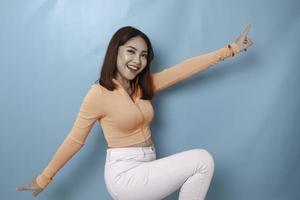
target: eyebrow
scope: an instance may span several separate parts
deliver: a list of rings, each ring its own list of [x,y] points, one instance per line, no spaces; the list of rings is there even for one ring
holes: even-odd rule
[[[137,50],[135,47],[131,46],[126,46],[132,48],[136,50]],[[148,53],[147,50],[143,50],[142,52],[144,52]]]

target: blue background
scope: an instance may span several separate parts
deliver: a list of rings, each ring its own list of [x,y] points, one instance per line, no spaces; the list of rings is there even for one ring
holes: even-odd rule
[[[70,130],[77,114],[82,100],[88,89],[98,77],[106,48],[113,33],[122,26],[131,25],[145,32],[153,43],[155,57],[151,71],[156,72],[165,69],[193,56],[204,54],[222,47],[236,39],[242,32],[248,23],[253,24],[249,36],[255,43],[247,52],[243,52],[233,59],[229,58],[207,70],[181,82],[157,95],[153,101],[155,117],[151,127],[158,158],[194,148],[206,148],[215,158],[215,173],[207,196],[207,200],[293,200],[300,199],[299,187],[300,183],[300,147],[299,143],[300,125],[300,68],[299,63],[300,47],[300,3],[296,0],[279,1],[255,0],[250,1],[232,0],[225,1],[195,0],[178,1],[166,0],[162,1],[132,0],[124,1],[100,0],[78,1],[54,0],[6,1],[0,0],[0,121],[1,125],[0,152],[1,159],[0,170],[1,199],[32,199],[31,192],[17,192],[15,188],[29,183],[32,177],[40,173],[48,163]],[[100,126],[96,123],[84,147],[56,175],[53,183],[37,197],[41,199],[54,200],[111,199],[106,189],[103,176],[106,148],[106,143]],[[167,198],[168,200],[177,199],[178,191]]]

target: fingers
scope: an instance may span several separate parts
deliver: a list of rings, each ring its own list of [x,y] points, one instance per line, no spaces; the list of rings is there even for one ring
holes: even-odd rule
[[[250,38],[246,39],[248,40],[246,48],[245,47],[244,51],[247,51],[247,48],[251,46],[253,43],[253,42]]]
[[[38,189],[32,186],[26,186],[24,187],[17,187],[16,190],[21,191],[23,191],[32,190],[32,194],[33,196],[37,196],[42,190],[43,189]]]
[[[247,36],[246,36],[243,41],[243,44],[245,44],[245,46],[248,42],[248,40]]]
[[[33,194],[33,196],[37,196],[41,191],[35,190],[37,191],[35,191],[31,194]]]
[[[251,24],[248,24],[244,31],[242,35],[244,37],[246,37],[249,32],[251,29]]]
[[[253,43],[253,41],[249,38],[248,37],[249,45],[250,47]]]
[[[248,47],[252,45],[253,43],[253,42],[250,38],[246,38],[248,39],[245,39],[244,44]]]
[[[23,187],[17,187],[16,190],[20,191],[29,190],[33,190],[35,189],[31,186],[27,186]]]

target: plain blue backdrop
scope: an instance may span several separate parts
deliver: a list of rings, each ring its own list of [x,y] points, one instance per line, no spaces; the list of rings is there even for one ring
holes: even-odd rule
[[[18,192],[14,188],[27,184],[44,169],[57,149],[71,129],[83,98],[89,88],[98,77],[106,48],[113,33],[122,26],[131,25],[145,32],[152,42],[155,53],[152,72],[160,71],[186,59],[218,49],[235,40],[242,32],[248,23],[253,24],[249,36],[255,43],[250,49],[234,58],[230,58],[158,94],[153,101],[155,117],[151,127],[158,158],[194,148],[206,148],[215,158],[215,173],[207,196],[207,200],[295,200],[300,199],[299,187],[300,183],[300,141],[300,68],[299,63],[300,47],[300,3],[296,0],[279,1],[255,0],[250,1],[240,0],[216,1],[206,0],[155,0],[150,1],[144,0],[90,0],[86,1],[72,0],[52,0],[8,1],[0,0],[0,121],[1,125],[0,142],[0,183],[1,199],[33,199],[30,192]],[[105,200],[110,198],[105,185],[103,175],[106,149],[106,145],[100,125],[96,124],[93,128],[84,147],[59,171],[51,185],[39,195],[37,199],[50,200]],[[177,199],[178,191],[166,198],[170,200]]]

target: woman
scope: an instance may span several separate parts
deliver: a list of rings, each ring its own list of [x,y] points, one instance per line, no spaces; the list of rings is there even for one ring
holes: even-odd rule
[[[164,158],[156,159],[155,147],[151,139],[151,131],[149,127],[154,115],[154,111],[150,101],[156,93],[192,76],[197,73],[204,70],[228,57],[233,57],[253,44],[247,35],[250,30],[249,24],[243,34],[232,43],[215,51],[186,60],[177,65],[156,73],[150,73],[150,65],[154,56],[150,41],[146,35],[135,28],[129,26],[119,29],[113,36],[108,46],[101,72],[100,78],[91,86],[82,103],[78,114],[71,131],[60,146],[50,162],[40,175],[34,177],[29,186],[20,187],[16,190],[31,190],[35,197],[52,182],[55,175],[73,155],[81,149],[93,125],[97,120],[101,124],[106,141],[108,145],[105,166],[105,181],[107,188],[113,199],[130,200],[151,200],[162,199],[180,188],[179,199],[183,200],[204,199],[208,190],[214,171],[214,161],[209,152],[203,149],[193,149],[168,156]]]

